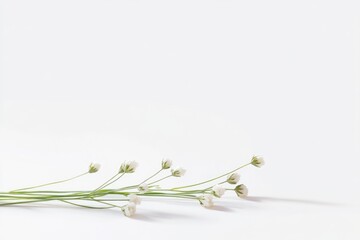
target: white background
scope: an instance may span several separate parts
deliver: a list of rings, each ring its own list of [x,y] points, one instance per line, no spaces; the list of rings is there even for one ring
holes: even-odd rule
[[[189,183],[215,176],[248,161],[253,154],[262,154],[267,161],[263,169],[250,167],[241,171],[241,181],[249,187],[250,198],[242,201],[229,192],[226,198],[215,202],[217,207],[212,210],[202,209],[197,202],[144,199],[134,219],[127,219],[117,210],[95,211],[57,205],[38,207],[9,207],[0,209],[0,239],[89,239],[117,239],[134,238],[182,239],[186,237],[213,239],[228,237],[248,239],[360,239],[360,233],[360,98],[360,5],[358,1],[322,1],[318,0],[286,1],[185,0],[181,1],[136,0],[100,1],[13,1],[1,1],[1,15],[0,144],[0,191],[71,177],[84,171],[91,161],[103,163],[102,171],[58,188],[91,189],[113,174],[124,160],[137,160],[140,164],[139,171],[118,184],[131,184],[157,170],[162,157],[169,157],[189,171],[183,179],[170,179],[165,184],[171,186]]]

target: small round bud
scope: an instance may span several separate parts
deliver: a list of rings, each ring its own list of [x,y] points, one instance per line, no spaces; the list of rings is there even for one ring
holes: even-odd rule
[[[176,168],[171,170],[172,176],[176,177],[180,177],[184,176],[184,175],[186,172],[186,170],[182,168],[178,167]]]
[[[216,186],[212,187],[212,194],[216,197],[221,198],[224,194],[226,190],[225,188],[219,185],[214,185]]]
[[[140,205],[141,203],[141,199],[135,194],[129,194],[128,196],[129,202],[131,202],[135,204],[136,205]]]
[[[227,179],[227,182],[230,184],[237,184],[240,178],[240,175],[237,173],[233,173],[229,175]]]
[[[139,185],[138,190],[140,193],[144,193],[148,191],[149,189],[148,184],[144,183]]]
[[[162,169],[169,169],[172,165],[172,160],[168,159],[163,159],[162,164]]]
[[[252,159],[251,164],[255,166],[260,168],[261,167],[265,164],[265,163],[262,157],[260,156],[254,156]]]
[[[248,188],[243,184],[239,184],[241,185],[237,185],[234,190],[238,197],[242,198],[247,196],[248,194]]]
[[[199,201],[201,205],[202,206],[206,208],[210,208],[214,206],[213,200],[211,199],[213,199],[212,195],[205,194],[207,195],[202,195],[199,197],[198,198]]]
[[[120,168],[119,173],[131,173],[135,172],[136,169],[138,165],[139,164],[135,161],[127,161],[123,163],[122,163]]]
[[[136,204],[132,202],[129,202],[127,205],[122,208],[122,211],[125,216],[130,217],[134,216],[136,212]]]
[[[97,163],[91,163],[89,167],[89,171],[87,172],[91,173],[95,173],[99,171],[101,167],[101,165]]]

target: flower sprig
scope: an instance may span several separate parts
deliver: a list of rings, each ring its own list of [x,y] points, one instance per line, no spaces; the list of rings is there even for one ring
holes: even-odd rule
[[[244,184],[239,184],[240,176],[237,171],[249,165],[260,167],[264,165],[264,161],[262,157],[258,156],[254,156],[249,163],[240,166],[231,171],[216,177],[200,182],[189,185],[170,188],[162,188],[159,183],[170,177],[174,177],[178,178],[184,176],[186,170],[180,167],[172,168],[172,161],[169,159],[164,159],[161,163],[160,169],[144,180],[135,185],[126,186],[118,188],[111,188],[109,187],[127,174],[131,174],[135,172],[139,164],[134,161],[129,161],[122,163],[116,174],[95,189],[87,191],[59,191],[37,190],[45,187],[70,181],[86,175],[95,173],[99,171],[101,166],[97,163],[92,163],[86,172],[71,178],[59,181],[19,189],[8,192],[0,192],[0,206],[20,205],[25,204],[44,202],[56,201],[79,207],[95,209],[108,209],[113,208],[120,209],[126,217],[130,217],[134,215],[137,207],[141,202],[141,197],[157,197],[181,199],[187,199],[198,202],[202,206],[206,208],[211,208],[214,204],[213,197],[220,198],[228,191],[233,191],[238,197],[243,198],[247,196],[248,190]],[[164,171],[169,173],[157,179],[155,178]],[[237,185],[233,188],[227,188],[224,184]],[[223,178],[223,182],[218,180]]]

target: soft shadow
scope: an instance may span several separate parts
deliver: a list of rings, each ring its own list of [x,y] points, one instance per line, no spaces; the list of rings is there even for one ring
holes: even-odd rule
[[[331,202],[318,201],[316,200],[304,199],[284,198],[273,197],[257,196],[249,196],[243,199],[254,202],[285,202],[292,203],[309,204],[313,205],[332,206],[339,206],[343,205],[343,204]]]
[[[174,219],[178,219],[193,220],[198,218],[197,216],[191,215],[189,213],[189,215],[177,213],[169,212],[158,211],[148,210],[143,210],[143,212],[136,213],[136,215],[131,219],[137,220],[153,222],[158,221],[164,220],[168,222],[169,220]]]
[[[224,212],[234,212],[234,210],[228,207],[223,206],[219,205],[216,205],[211,208],[209,209],[212,210]]]
[[[176,205],[180,206],[189,205],[189,207],[198,207],[200,206],[199,202],[195,201],[188,200],[184,199],[148,199],[145,201],[159,202],[157,203],[162,202],[168,204]],[[213,206],[213,207],[206,209],[211,211],[212,210],[226,212],[233,212],[233,209],[226,206],[224,206],[224,202],[216,202],[215,206]]]
[[[195,201],[194,200],[186,199],[176,199],[168,198],[164,199],[160,198],[146,198],[146,201],[149,202],[163,203],[170,204],[168,203],[177,205],[179,204],[183,205],[184,204],[188,204],[193,205]]]
[[[134,216],[130,218],[136,220],[140,221],[153,222],[155,221],[155,220],[147,215],[141,214],[142,213],[138,213]]]
[[[237,202],[241,199],[225,199],[228,201],[216,202],[215,206],[207,210],[231,213],[229,212],[235,212],[239,209],[257,208],[254,204],[250,204],[250,202],[259,203],[265,203],[269,202],[276,203],[280,203],[303,204],[321,206],[343,206],[344,204],[307,199],[286,198],[262,196],[248,196],[242,200],[248,201],[249,204],[242,204]],[[203,220],[207,219],[200,215],[192,215],[189,213],[157,211],[139,208],[139,211],[131,219],[136,221],[153,222],[159,222],[164,221],[168,222],[173,219],[196,220]],[[17,208],[24,209],[28,211],[35,211],[35,209],[44,208],[56,208],[69,209],[79,211],[89,211],[89,209],[72,206],[59,203],[42,203],[40,204],[17,205],[4,206],[0,208]],[[161,200],[157,199],[161,206],[164,203],[175,205],[190,205],[187,207],[200,207],[199,204],[192,201],[177,199],[173,199]],[[122,215],[121,211],[118,209],[110,209],[102,210],[92,209],[100,214],[117,216]],[[147,199],[147,201],[153,202],[156,199]]]

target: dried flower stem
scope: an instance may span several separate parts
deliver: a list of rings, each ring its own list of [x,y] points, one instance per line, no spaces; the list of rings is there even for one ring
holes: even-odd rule
[[[224,194],[226,190],[233,190],[240,197],[246,196],[247,192],[246,186],[241,184],[232,189],[221,187],[224,183],[236,184],[239,179],[239,175],[234,172],[251,164],[259,168],[265,163],[261,157],[255,156],[250,163],[245,164],[231,171],[214,178],[194,184],[172,188],[161,188],[155,184],[171,177],[180,177],[185,174],[185,170],[181,168],[171,169],[171,174],[154,181],[147,183],[150,179],[152,179],[163,171],[171,167],[172,161],[168,159],[163,160],[162,164],[162,168],[138,184],[115,189],[105,188],[116,182],[126,174],[133,173],[137,166],[137,162],[124,162],[117,173],[94,190],[84,191],[62,191],[34,190],[34,189],[62,183],[79,178],[87,174],[97,172],[100,168],[99,164],[91,164],[87,172],[71,178],[63,180],[35,186],[23,188],[7,192],[0,192],[0,206],[6,206],[44,202],[57,201],[74,206],[93,209],[99,209],[120,208],[123,212],[125,216],[132,216],[135,212],[136,208],[136,204],[140,204],[140,199],[136,196],[149,197],[157,197],[185,199],[189,199],[199,201],[202,206],[210,208],[213,204],[211,196],[220,197]],[[194,189],[194,187],[203,185],[217,180],[229,175],[227,179],[209,187]],[[119,205],[120,202],[128,202],[124,205]],[[146,189],[142,185],[146,184]],[[144,189],[139,189],[140,185]]]

